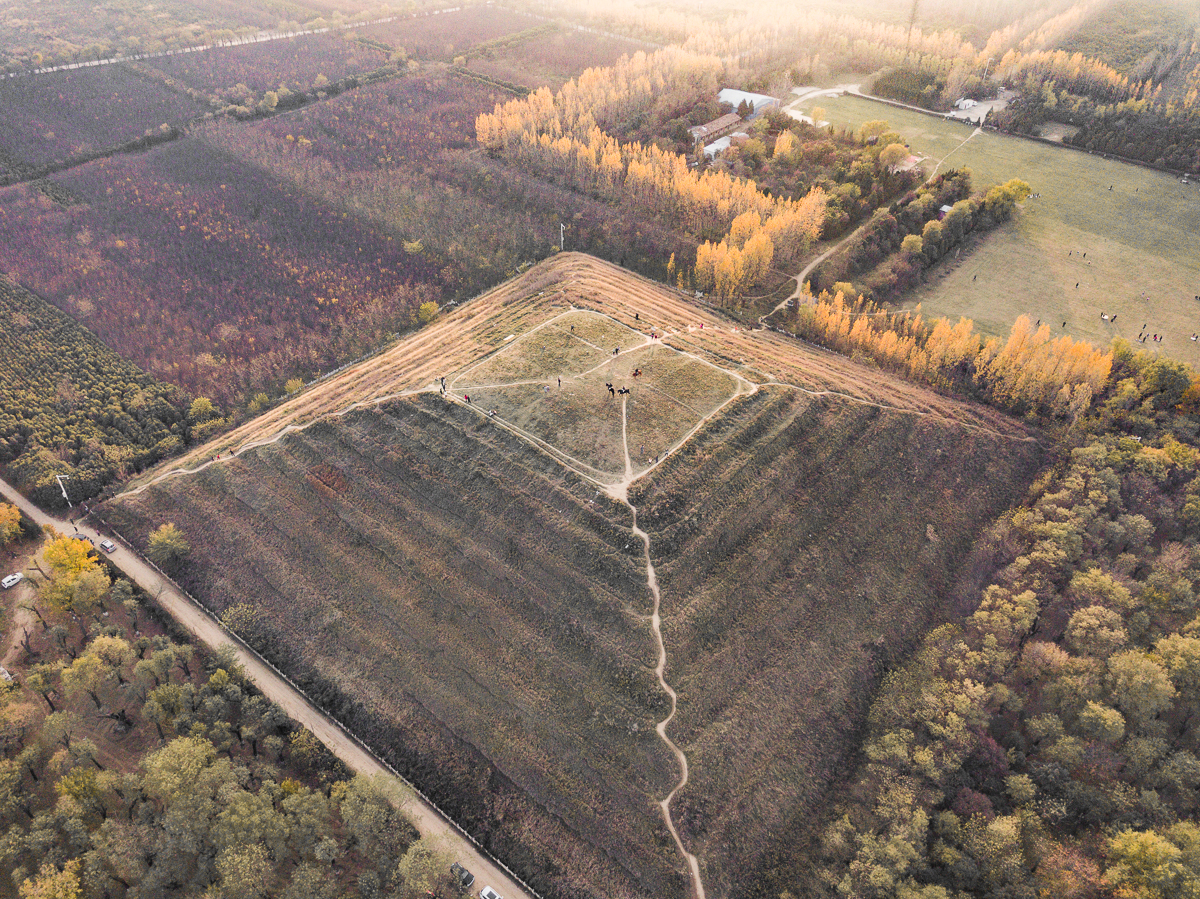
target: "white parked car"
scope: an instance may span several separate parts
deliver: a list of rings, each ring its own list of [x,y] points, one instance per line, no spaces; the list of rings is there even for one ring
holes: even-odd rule
[[[0,581],[0,585],[5,589],[8,589],[14,586],[24,579],[23,573],[18,572],[5,577]]]
[[[480,899],[503,899],[491,886],[486,886],[479,892]]]
[[[106,553],[110,554],[116,550],[117,546],[110,540],[106,539],[101,541],[99,547]]]

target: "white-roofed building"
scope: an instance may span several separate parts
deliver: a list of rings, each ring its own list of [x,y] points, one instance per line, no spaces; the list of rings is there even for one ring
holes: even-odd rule
[[[774,108],[780,106],[780,100],[774,97],[728,88],[720,90],[717,100],[722,103],[727,103],[733,106],[735,110],[744,102],[748,102],[753,108],[752,115],[758,115],[770,108]]]

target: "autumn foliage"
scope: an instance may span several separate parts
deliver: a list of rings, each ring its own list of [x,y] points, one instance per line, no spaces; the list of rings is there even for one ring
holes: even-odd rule
[[[620,204],[656,220],[670,222],[703,245],[696,251],[695,276],[697,285],[730,296],[761,280],[777,256],[791,259],[819,235],[825,204],[824,193],[815,189],[800,201],[773,198],[761,193],[753,183],[722,172],[695,172],[683,157],[651,145],[619,142],[596,123],[619,104],[628,112],[650,102],[653,92],[693,69],[717,63],[677,51],[662,51],[652,55],[639,53],[610,69],[590,69],[554,94],[543,88],[522,99],[510,101],[476,119],[477,140],[488,150],[524,170],[604,200]]]

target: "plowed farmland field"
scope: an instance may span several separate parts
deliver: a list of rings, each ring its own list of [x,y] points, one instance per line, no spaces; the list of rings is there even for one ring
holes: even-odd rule
[[[217,614],[238,603],[243,634],[326,703],[547,897],[662,897],[751,895],[756,870],[800,844],[850,760],[878,679],[933,626],[955,618],[978,601],[971,587],[988,561],[973,548],[982,529],[1020,498],[1043,460],[1037,435],[987,409],[959,403],[766,332],[738,330],[671,291],[594,259],[566,253],[469,303],[381,355],[317,385],[235,436],[237,455],[151,479],[107,504],[103,515],[137,544],[161,521],[175,521],[194,547],[182,581]],[[678,693],[678,709],[661,736],[654,729],[672,713],[668,685]],[[669,827],[699,864],[693,877]],[[658,804],[678,787],[666,817]],[[687,758],[686,780],[674,746]]]

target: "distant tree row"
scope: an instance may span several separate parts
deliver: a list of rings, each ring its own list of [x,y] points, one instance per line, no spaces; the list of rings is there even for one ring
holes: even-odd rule
[[[1021,97],[996,116],[993,123],[999,128],[1025,134],[1036,134],[1047,121],[1054,121],[1076,126],[1076,132],[1064,138],[1064,142],[1096,152],[1111,154],[1185,172],[1200,173],[1200,108],[1193,88],[1184,102],[1158,100],[1160,89],[1154,89],[1148,97],[1134,97],[1117,102],[1107,103],[1062,89],[1054,81],[1041,83],[1031,79],[1026,81]]]
[[[68,8],[60,15],[36,20],[37,28],[16,28],[0,54],[0,72],[6,73],[132,55],[174,52],[188,48],[233,43],[257,36],[265,28],[287,35],[324,28],[338,28],[408,11],[398,4],[378,3],[367,9],[356,3],[349,15],[338,10],[325,17],[313,15],[314,9],[302,5],[274,0],[254,1],[239,4],[231,17],[210,12],[198,20],[196,9],[167,7],[154,16],[146,16],[122,7],[94,7],[85,15],[72,15]]]

